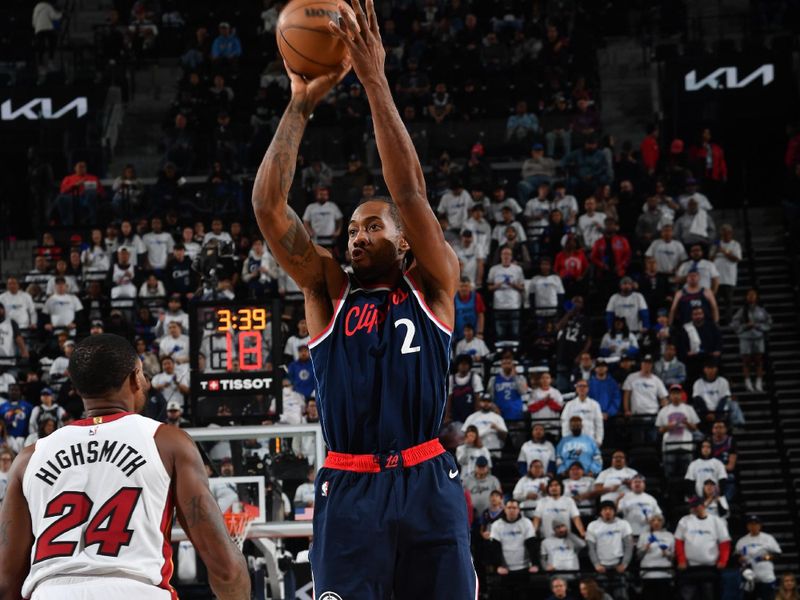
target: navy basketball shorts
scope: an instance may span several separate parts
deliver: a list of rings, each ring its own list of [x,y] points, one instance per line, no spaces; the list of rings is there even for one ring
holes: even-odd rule
[[[398,453],[386,455],[354,455],[330,453],[317,476],[312,540],[310,555],[316,600],[475,600],[477,596],[477,579],[470,553],[470,543],[465,500],[455,460],[436,439]]]

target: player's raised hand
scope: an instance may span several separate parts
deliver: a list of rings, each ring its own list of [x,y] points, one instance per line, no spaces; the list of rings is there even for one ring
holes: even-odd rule
[[[291,83],[292,101],[298,103],[298,107],[306,117],[310,115],[319,102],[345,77],[352,67],[350,58],[346,57],[338,69],[325,75],[308,80],[291,69],[284,60],[284,64]]]
[[[345,2],[339,2],[338,6],[340,14],[339,23],[329,23],[329,30],[343,42],[349,51],[354,69],[362,83],[367,84],[374,81],[379,81],[384,75],[385,52],[379,30],[374,5],[374,0],[366,0],[366,12],[362,6],[360,0],[352,0],[352,10]]]

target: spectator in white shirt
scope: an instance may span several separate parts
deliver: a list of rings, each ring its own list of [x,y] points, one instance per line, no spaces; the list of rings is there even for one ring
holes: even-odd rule
[[[600,518],[589,524],[586,530],[586,540],[590,559],[597,573],[604,574],[609,578],[607,586],[614,599],[627,598],[627,589],[626,572],[633,556],[634,542],[630,526],[628,522],[617,517],[615,504],[611,501],[602,501],[600,505]]]
[[[194,240],[194,228],[187,226],[182,229],[181,240],[185,248],[186,256],[193,260],[201,252],[201,245]]]
[[[531,432],[531,439],[522,444],[517,460],[519,469],[521,474],[528,471],[533,460],[538,460],[542,462],[546,472],[553,474],[555,473],[555,448],[551,442],[546,439],[545,434],[545,427],[541,424],[533,424]]]
[[[594,197],[590,196],[584,202],[585,213],[578,217],[577,230],[580,237],[586,250],[591,250],[595,242],[604,236],[605,226],[606,214],[601,212],[597,212],[597,203]]]
[[[55,293],[46,300],[44,307],[43,312],[50,316],[50,322],[44,326],[47,331],[52,331],[58,329],[65,329],[74,330],[76,326],[75,321],[77,312],[81,311],[83,307],[77,296],[67,293],[65,280],[62,276],[55,278]]]
[[[731,548],[731,541],[727,526],[723,520],[708,514],[701,498],[693,497],[689,503],[691,514],[680,519],[675,532],[675,543],[678,569],[682,571],[690,567],[705,567],[709,571],[703,575],[697,573],[695,577],[681,578],[680,591],[682,598],[718,598],[716,582],[717,577],[713,569],[721,570],[726,568]]]
[[[542,540],[540,550],[540,562],[544,570],[549,572],[556,571],[578,571],[580,567],[578,553],[587,545],[582,539],[570,531],[565,520],[557,519],[553,524],[554,536]],[[577,576],[564,574],[559,577],[566,581],[574,580]]]
[[[37,323],[38,322],[36,309],[31,295],[24,291],[20,290],[19,282],[17,278],[12,276],[7,279],[7,286],[6,291],[0,294],[0,302],[5,308],[7,317],[14,321],[20,329],[36,329]]]
[[[303,318],[298,321],[296,334],[289,337],[285,345],[284,354],[292,357],[292,360],[298,360],[301,346],[307,346],[310,340],[310,336],[308,331],[306,319]]]
[[[613,323],[615,318],[624,318],[630,332],[636,335],[647,331],[650,326],[650,319],[648,306],[643,295],[633,289],[634,283],[630,277],[625,276],[621,278],[619,286],[620,291],[610,297],[606,307],[606,324],[609,332],[613,330]]]
[[[701,442],[698,458],[691,462],[685,474],[685,481],[687,494],[703,497],[703,488],[706,480],[711,480],[719,486],[721,491],[724,493],[727,477],[727,472],[723,463],[712,455],[712,444],[710,440],[706,439]]]
[[[169,324],[174,321],[178,322],[181,326],[182,331],[189,331],[189,315],[181,308],[181,295],[176,293],[171,295],[167,304],[167,310],[160,313],[158,318],[158,322],[155,327],[154,332],[156,338],[161,338],[166,334]]]
[[[656,499],[645,491],[646,484],[644,475],[637,473],[631,480],[631,491],[622,496],[617,503],[617,509],[624,519],[630,524],[634,541],[647,529],[651,516],[663,514]]]
[[[156,275],[151,273],[141,285],[137,296],[142,299],[165,298],[166,296],[166,290],[162,281],[159,280]]]
[[[313,467],[309,467],[307,474],[307,480],[296,489],[293,502],[295,508],[308,507],[313,507],[315,502],[315,487],[316,469]]]
[[[498,340],[519,340],[520,309],[522,305],[522,293],[525,287],[523,271],[520,266],[512,263],[512,249],[504,248],[501,252],[501,263],[492,267],[489,271],[487,279],[488,289],[493,292],[493,307],[495,311],[495,332]]]
[[[781,547],[772,535],[763,532],[761,520],[758,516],[750,514],[746,520],[748,534],[739,539],[734,547],[740,566],[752,569],[755,583],[753,598],[760,600],[772,600],[776,599],[774,587],[776,580],[774,569],[774,558],[781,553]]]
[[[81,254],[81,262],[87,273],[87,277],[92,278],[92,273],[103,275],[108,271],[111,265],[111,254],[105,245],[102,229],[93,229],[91,233],[91,246],[85,249]]]
[[[568,477],[562,480],[565,490],[565,495],[570,496],[576,503],[582,517],[586,518],[593,517],[595,513],[595,498],[597,494],[595,490],[595,478],[585,474],[583,467],[580,462],[573,462],[568,469]]]
[[[472,197],[464,188],[463,184],[459,178],[454,178],[450,188],[441,196],[437,209],[438,213],[447,217],[450,228],[456,231],[460,231],[464,226],[473,203]]]
[[[687,205],[684,214],[679,217],[675,222],[674,233],[676,238],[687,245],[698,243],[709,245],[714,238],[716,233],[716,228],[712,216],[705,210],[692,198]]]
[[[518,480],[513,490],[512,497],[520,502],[521,509],[526,517],[532,518],[537,503],[540,498],[546,496],[549,478],[541,461],[537,459],[533,460],[526,474]]]
[[[153,388],[161,393],[167,403],[176,402],[183,408],[185,404],[185,398],[189,393],[190,389],[189,384],[189,373],[187,371],[179,375],[175,369],[175,362],[171,356],[163,356],[161,360],[162,372],[155,375],[152,379],[151,384]]]
[[[456,344],[455,355],[466,355],[470,356],[473,361],[478,363],[490,353],[489,349],[483,339],[475,336],[475,328],[470,324],[465,324],[463,331],[465,337]]]
[[[501,220],[492,228],[492,240],[501,245],[506,242],[507,232],[508,228],[513,228],[517,234],[517,239],[521,242],[526,241],[526,234],[522,224],[518,221],[514,220],[512,208],[505,206],[501,212]]]
[[[683,244],[679,241],[673,238],[673,227],[672,223],[666,223],[661,228],[661,235],[660,239],[654,240],[646,250],[645,255],[656,259],[657,272],[672,277],[676,274],[678,268],[688,257]]]
[[[463,443],[456,448],[456,461],[458,462],[462,476],[470,476],[474,475],[476,462],[479,457],[485,457],[488,462],[487,466],[492,467],[492,459],[489,450],[483,444],[476,425],[469,425],[465,427],[465,435]]]
[[[111,299],[126,298],[135,298],[137,291],[133,283],[135,275],[135,267],[130,261],[130,250],[124,246],[117,251],[118,261],[112,266],[111,278],[113,285],[111,292]]]
[[[494,188],[491,201],[488,208],[487,218],[493,223],[499,223],[504,220],[503,211],[506,207],[510,210],[512,219],[521,214],[523,210],[516,199],[506,196],[505,184],[501,181],[496,184]]]
[[[214,218],[211,223],[211,230],[204,235],[202,243],[203,246],[207,245],[210,241],[215,240],[219,243],[233,243],[233,239],[229,232],[223,230],[223,221],[218,218]]]
[[[724,318],[724,323],[730,323],[733,313],[733,291],[737,284],[738,276],[738,264],[742,259],[742,251],[740,243],[733,239],[733,228],[728,224],[723,224],[720,229],[720,240],[711,248],[710,256],[719,274],[719,286],[717,290],[721,312]],[[722,304],[726,305],[723,311]]]
[[[491,548],[491,563],[496,565],[496,573],[504,579],[503,588],[511,594],[517,594],[527,588],[528,578],[528,573],[535,573],[539,569],[532,563],[537,556],[535,532],[530,520],[520,514],[519,502],[510,498],[505,505],[504,515],[492,524],[490,532]]]
[[[168,356],[172,357],[176,365],[188,365],[189,357],[189,338],[182,333],[181,325],[176,321],[172,321],[168,327],[168,335],[163,338],[159,344],[159,353],[161,357]],[[183,370],[178,367],[178,371]]]
[[[459,243],[455,245],[454,249],[459,261],[462,277],[468,277],[471,283],[479,286],[482,284],[484,272],[484,259],[480,257],[480,253],[478,248],[474,241],[474,236],[471,229],[462,229]]]
[[[340,235],[342,230],[343,214],[337,205],[330,201],[330,190],[326,187],[318,187],[315,191],[315,202],[308,205],[303,213],[303,222],[315,242],[330,246]]]
[[[726,497],[720,493],[719,486],[715,483],[713,479],[707,479],[703,484],[703,493],[702,498],[708,514],[727,520],[730,510]]]
[[[162,220],[158,217],[151,218],[151,231],[143,236],[142,240],[147,250],[147,263],[150,269],[158,270],[162,270],[167,266],[168,258],[172,254],[174,246],[174,240],[170,234],[162,230]]]
[[[579,416],[582,420],[583,433],[593,438],[600,448],[604,438],[604,421],[601,407],[598,402],[588,397],[588,382],[584,379],[580,379],[575,385],[576,397],[565,404],[561,414],[561,424],[562,436],[568,436],[570,432],[570,419],[574,416]]]
[[[463,228],[473,231],[474,241],[477,247],[479,257],[485,260],[488,258],[492,239],[492,228],[488,221],[484,218],[485,208],[483,202],[476,202],[471,208],[469,217],[465,222]]]
[[[672,570],[675,548],[675,540],[672,533],[664,529],[664,516],[657,514],[650,518],[649,531],[643,531],[637,543],[637,548],[640,559],[640,566],[643,571],[641,576],[644,590],[644,598],[655,600],[672,600],[673,596],[668,581],[673,577]]]
[[[81,290],[76,276],[68,273],[68,268],[67,261],[62,258],[57,260],[54,277],[50,278],[45,288],[45,292],[46,296],[51,296],[55,291],[55,279],[61,277],[65,280],[66,286],[66,292],[70,294],[76,294]]]
[[[637,416],[638,437],[651,441],[656,440],[656,432],[653,426],[655,418],[661,407],[666,404],[668,393],[663,383],[653,372],[654,358],[648,353],[642,359],[639,371],[632,373],[626,377],[622,387],[623,391],[623,409],[626,417]]]
[[[701,288],[710,289],[716,296],[720,280],[720,274],[715,263],[704,258],[703,253],[703,246],[700,244],[694,244],[690,247],[689,254],[689,259],[682,263],[678,270],[677,275],[678,282],[682,284],[686,281],[689,272],[693,270],[697,271],[699,275],[699,284]]]
[[[549,258],[545,257],[540,260],[540,274],[535,276],[526,283],[527,297],[532,296],[535,309],[535,313],[537,317],[547,317],[556,316],[559,307],[562,305],[565,292],[561,278],[556,274],[552,272],[552,264]]]
[[[581,520],[579,511],[575,502],[571,497],[565,496],[563,483],[557,479],[553,479],[548,483],[547,495],[539,500],[534,513],[533,522],[534,529],[540,532],[541,538],[554,537],[553,522],[560,521],[573,524],[581,537],[585,537],[585,529]]]
[[[685,472],[688,466],[693,448],[693,432],[697,431],[697,426],[700,421],[693,407],[686,403],[683,396],[683,387],[679,384],[672,384],[669,388],[669,403],[660,409],[655,422],[659,432],[663,434],[662,443],[662,460],[665,473],[668,478],[673,478]]]
[[[601,501],[612,501],[616,507],[616,502],[627,493],[630,492],[630,486],[631,480],[639,473],[634,469],[628,467],[626,463],[626,456],[624,452],[620,450],[616,450],[612,455],[610,467],[600,472],[595,481],[595,492],[601,494]]]
[[[71,340],[64,340],[63,345],[63,355],[56,357],[51,364],[49,371],[50,381],[51,385],[60,383],[68,377],[68,368],[69,360],[74,350],[75,343]],[[59,344],[63,338],[62,335],[59,335]]]
[[[600,354],[605,357],[622,359],[625,356],[635,357],[638,353],[639,349],[638,341],[636,335],[630,332],[626,321],[623,317],[613,318],[612,330],[605,333],[602,338],[600,344]]]
[[[505,422],[498,410],[489,397],[481,396],[479,403],[479,409],[471,414],[467,417],[462,428],[462,432],[467,432],[471,426],[476,427],[480,439],[488,450],[493,451],[500,451],[504,445],[508,430]]]
[[[717,359],[710,359],[703,365],[703,376],[694,382],[691,396],[693,404],[700,418],[709,423],[719,420],[730,422],[729,415],[734,411],[730,385],[727,379],[719,374]]]

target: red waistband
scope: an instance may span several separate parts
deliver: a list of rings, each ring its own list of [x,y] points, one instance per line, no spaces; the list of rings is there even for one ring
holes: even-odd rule
[[[396,453],[382,454],[351,454],[335,452],[329,452],[323,466],[326,468],[367,473],[378,473],[385,470],[389,470],[399,467],[411,467],[435,457],[446,451],[437,438]]]

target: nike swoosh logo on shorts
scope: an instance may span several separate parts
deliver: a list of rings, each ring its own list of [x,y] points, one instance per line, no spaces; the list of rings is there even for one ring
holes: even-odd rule
[[[448,474],[449,476],[449,478],[454,479],[458,474],[458,470],[450,470]]]

